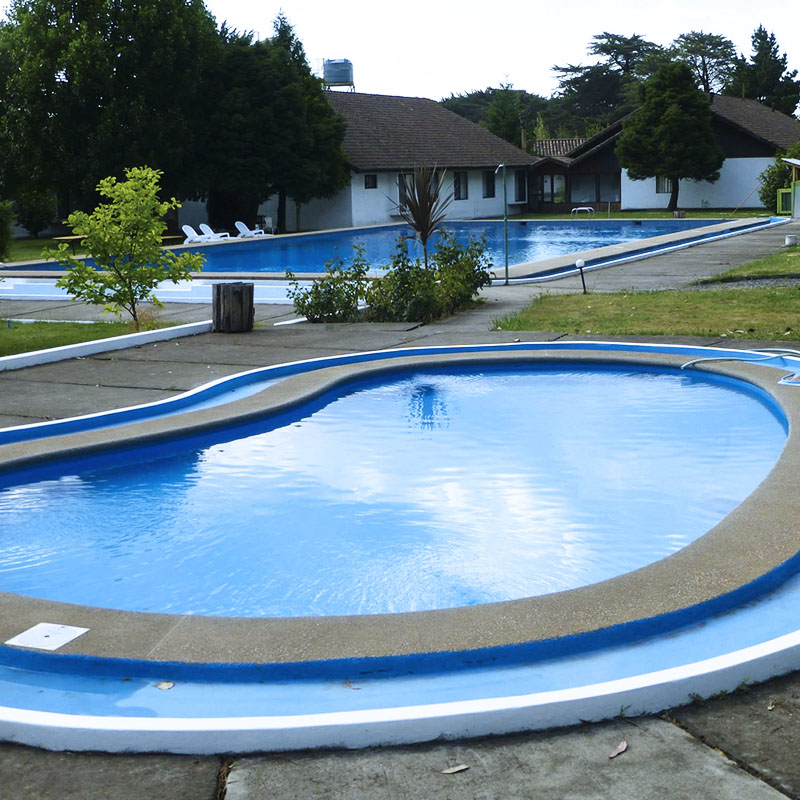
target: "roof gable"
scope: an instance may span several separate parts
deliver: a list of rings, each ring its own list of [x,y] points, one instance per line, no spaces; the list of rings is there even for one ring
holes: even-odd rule
[[[731,125],[768,144],[777,149],[785,150],[800,139],[800,122],[794,118],[751,99],[712,94],[711,110],[714,115]]]
[[[531,165],[540,160],[444,107],[435,101],[427,99],[344,92],[327,92],[326,97],[331,106],[345,119],[347,126],[343,147],[352,168],[358,172],[385,171],[412,171],[416,166],[429,165],[454,168],[492,168],[501,163],[511,166]]]

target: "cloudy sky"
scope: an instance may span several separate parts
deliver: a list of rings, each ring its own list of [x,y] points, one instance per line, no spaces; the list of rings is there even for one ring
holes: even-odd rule
[[[264,39],[272,34],[272,21],[282,9],[304,45],[312,68],[321,75],[323,59],[347,58],[353,62],[356,91],[440,98],[506,83],[548,97],[558,85],[551,66],[592,63],[585,50],[593,35],[606,32],[629,36],[635,33],[664,46],[683,33],[700,30],[728,37],[749,58],[751,33],[761,24],[776,35],[780,50],[788,55],[790,68],[800,70],[800,40],[797,35],[797,12],[791,12],[792,2],[737,0],[633,0],[550,2],[486,1],[405,0],[396,4],[369,0],[205,0],[218,22],[226,20],[232,28],[255,31]]]

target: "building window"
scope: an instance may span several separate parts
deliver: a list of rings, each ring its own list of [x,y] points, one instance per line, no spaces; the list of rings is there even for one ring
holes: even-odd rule
[[[414,178],[413,173],[398,173],[398,205],[402,206],[406,205],[408,193],[414,184]]]
[[[468,173],[465,171],[454,171],[453,176],[453,196],[454,200],[464,200],[468,199]]]
[[[575,203],[594,203],[597,199],[597,180],[594,174],[586,175],[572,174],[570,184],[570,202]]]
[[[602,202],[620,202],[620,172],[614,173],[603,173],[599,174],[599,200]]]
[[[520,203],[527,202],[527,174],[525,169],[517,169],[514,174],[515,188],[515,202]]]
[[[377,189],[378,182],[377,179],[377,174],[364,174],[364,189]]]
[[[671,194],[673,186],[672,178],[659,175],[656,178],[656,194]]]
[[[554,174],[552,175],[545,175],[541,176],[541,190],[540,195],[542,202],[549,203],[566,203],[566,183],[564,174]]]
[[[494,170],[487,170],[483,172],[483,198],[493,198],[496,196],[495,191],[495,182],[496,176]]]

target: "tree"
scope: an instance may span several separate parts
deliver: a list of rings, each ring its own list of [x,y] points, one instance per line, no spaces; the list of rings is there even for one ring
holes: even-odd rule
[[[791,168],[781,159],[784,157],[800,159],[800,140],[788,148],[787,152],[782,152],[777,155],[773,164],[766,168],[759,177],[760,183],[759,196],[764,207],[775,213],[777,209],[777,189],[789,188],[791,184]]]
[[[236,220],[242,220],[251,226],[255,224],[258,206],[273,193],[273,152],[264,142],[278,136],[280,121],[276,119],[271,100],[278,87],[272,47],[269,41],[253,41],[251,36],[230,31],[223,26],[220,35],[222,46],[217,66],[207,85],[208,96],[215,98],[208,114],[209,123],[203,148],[206,185],[207,211],[212,227],[232,230]]]
[[[139,305],[145,301],[161,306],[153,291],[160,282],[169,280],[174,283],[189,279],[191,272],[202,269],[204,257],[197,253],[177,253],[163,249],[161,237],[166,227],[163,218],[167,211],[179,207],[177,200],[159,201],[158,195],[161,172],[147,167],[125,169],[125,181],[119,181],[113,176],[101,180],[97,190],[105,200],[90,214],[80,211],[70,214],[68,223],[75,234],[84,237],[83,246],[94,262],[94,267],[72,256],[66,243],[45,251],[47,257],[56,259],[68,269],[67,274],[57,281],[57,286],[64,288],[74,297],[94,305],[103,305],[109,313],[129,312],[136,330],[140,327]]]
[[[697,82],[705,93],[719,92],[730,80],[737,61],[736,51],[732,41],[722,36],[694,31],[678,36],[671,45],[673,58],[686,62],[690,66]]]
[[[302,205],[314,198],[332,196],[347,183],[349,172],[342,148],[345,131],[345,122],[332,108],[326,99],[322,81],[312,74],[302,45],[285,17],[281,13],[274,22],[275,35],[271,41],[276,69],[276,90],[271,98],[272,112],[278,124],[263,137],[262,144],[270,152],[272,160],[272,184],[278,195],[278,228],[286,231],[286,199],[291,198]]]
[[[499,91],[494,93],[493,99],[487,110],[486,126],[490,132],[521,148],[524,136],[521,121],[521,111],[519,101],[510,84],[502,84]]]
[[[724,94],[751,98],[789,115],[794,114],[800,101],[800,80],[796,79],[797,71],[787,71],[787,54],[780,55],[775,35],[767,32],[762,25],[752,35],[752,43],[753,55],[748,63],[742,56],[738,61],[731,79],[724,89]]]
[[[405,198],[397,207],[397,211],[405,222],[415,231],[423,249],[424,268],[428,269],[428,243],[430,238],[445,219],[447,210],[453,199],[452,194],[446,195],[442,193],[445,177],[444,171],[438,171],[436,167],[423,166],[415,168],[412,181],[406,183],[401,194]]]
[[[669,179],[673,185],[667,209],[676,210],[680,179],[717,181],[724,158],[723,153],[717,142],[712,128],[709,98],[696,88],[691,68],[683,62],[673,62],[662,67],[643,85],[641,93],[641,107],[623,123],[623,131],[616,147],[616,154],[621,165],[626,168],[631,179],[636,180],[659,176]]]
[[[182,197],[192,196],[198,190],[200,162],[195,139],[205,120],[204,76],[215,57],[216,24],[200,0],[11,0],[7,22],[0,30],[0,150],[4,156],[0,165],[0,182],[8,196],[17,196],[21,190],[33,188],[54,190],[74,208],[91,209],[94,188],[104,175],[120,175],[125,164],[146,163],[165,171],[165,189]]]
[[[563,116],[555,125],[551,122],[551,127],[570,127],[577,133],[585,133],[588,124],[608,125],[631,111],[636,105],[636,89],[643,75],[649,75],[663,52],[659,46],[636,34],[629,37],[604,32],[593,37],[588,49],[589,55],[600,57],[600,62],[589,66],[569,65],[564,67],[554,66],[553,70],[559,75],[559,85],[558,98]]]
[[[33,238],[37,238],[39,233],[55,221],[57,214],[57,202],[53,192],[45,190],[30,189],[21,191],[14,202],[17,220],[28,232]]]

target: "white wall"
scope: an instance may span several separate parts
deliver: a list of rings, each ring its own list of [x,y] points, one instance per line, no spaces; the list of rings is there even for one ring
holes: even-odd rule
[[[398,172],[377,172],[377,189],[364,189],[364,174],[353,174],[352,179],[352,225],[357,226],[379,224],[398,221],[395,204],[398,199]],[[447,217],[468,219],[486,217],[498,217],[503,215],[503,191],[501,174],[495,177],[495,198],[483,198],[482,170],[467,170],[468,198],[463,200],[453,200],[447,211]],[[510,212],[514,213],[514,170],[509,168],[506,178]],[[445,170],[444,193],[449,194],[453,192],[453,171]]]
[[[377,175],[377,187],[373,189],[364,189],[365,178],[363,173],[355,173],[351,175],[352,205],[352,213],[353,225],[357,227],[369,225],[384,224],[388,222],[398,222],[400,217],[396,215],[395,203],[398,198],[398,172],[371,173]]]
[[[353,173],[349,184],[331,198],[314,200],[300,207],[299,224],[296,206],[291,200],[287,201],[286,222],[287,232],[376,225],[397,222],[401,219],[396,213],[396,203],[398,199],[398,171],[372,173],[377,175],[377,188],[365,189],[364,173]],[[464,200],[453,200],[448,209],[447,218],[469,219],[487,217],[503,217],[503,190],[501,173],[496,174],[494,198],[483,198],[482,170],[468,170],[468,197]],[[207,221],[205,202],[184,201],[179,212],[179,222],[197,227],[199,223]],[[273,196],[260,206],[257,213],[272,218],[273,224],[277,224],[277,197]],[[514,204],[514,169],[508,168],[506,178],[510,214],[515,212],[521,207]],[[446,169],[444,188],[447,195],[453,192],[453,172]]]
[[[723,164],[718,182],[713,183],[684,180],[680,182],[678,201],[679,208],[706,208],[734,209],[738,207],[749,208],[761,208],[762,204],[758,195],[759,175],[775,161],[770,158],[728,158]],[[627,177],[627,170],[623,170],[621,181],[621,209],[634,209],[667,208],[670,195],[665,193],[657,194],[655,190],[656,178],[650,178],[640,181],[634,181]]]

